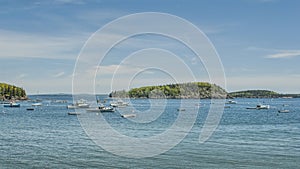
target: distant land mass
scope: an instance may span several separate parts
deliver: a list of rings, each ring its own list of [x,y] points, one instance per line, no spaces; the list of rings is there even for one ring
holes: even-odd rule
[[[242,91],[232,92],[228,93],[228,97],[231,98],[299,98],[300,96],[300,94],[281,94],[273,91],[267,90],[244,90],[246,91]]]
[[[148,86],[130,89],[129,91],[122,90],[120,91],[114,91],[109,94],[109,97],[118,98],[156,98],[179,99],[199,98],[203,99],[216,98],[216,99],[221,98],[293,98],[300,97],[300,94],[281,94],[273,91],[267,90],[250,90],[231,92],[227,92],[226,90],[215,84],[211,84],[207,82],[188,82],[190,83],[169,84],[165,85],[153,86]]]
[[[227,94],[227,92],[222,88],[214,84],[212,84],[205,82],[190,82],[188,83],[171,84],[156,86],[147,86],[138,88],[134,88],[128,91],[123,90],[121,91],[114,91],[109,94],[109,97],[130,98],[164,98],[177,99],[181,98],[185,99],[194,98],[225,98]]]
[[[1,101],[10,100],[26,100],[27,98],[26,92],[23,88],[8,84],[4,83],[0,83],[0,99]]]

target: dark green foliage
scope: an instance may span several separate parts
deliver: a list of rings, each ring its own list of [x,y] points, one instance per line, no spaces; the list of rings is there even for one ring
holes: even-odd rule
[[[265,90],[246,90],[248,91],[243,91],[233,92],[229,93],[229,97],[233,97],[250,98],[273,98],[280,97],[280,94],[273,91]]]
[[[11,85],[4,83],[0,83],[0,100],[4,100],[17,99],[25,99],[27,98],[25,90],[19,87],[13,86],[15,85]]]
[[[225,98],[227,94],[225,90],[218,86],[217,85],[204,82],[189,82],[191,83],[172,84],[157,86],[149,86],[137,88],[132,89],[127,92],[123,91],[117,91],[111,92],[109,96],[112,97],[116,97],[145,98]]]

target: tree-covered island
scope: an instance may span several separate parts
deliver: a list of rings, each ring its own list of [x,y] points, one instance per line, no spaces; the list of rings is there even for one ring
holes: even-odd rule
[[[109,94],[110,97],[117,97],[124,98],[128,97],[133,98],[160,98],[177,99],[181,98],[185,99],[192,98],[225,98],[227,94],[227,92],[222,88],[214,84],[212,84],[205,82],[188,82],[190,83],[171,84],[156,86],[147,86],[138,88],[134,88],[128,91],[123,90],[121,91],[114,91]]]
[[[26,93],[24,89],[16,86],[4,83],[0,83],[0,101],[11,100],[26,100],[27,98],[27,97]]]

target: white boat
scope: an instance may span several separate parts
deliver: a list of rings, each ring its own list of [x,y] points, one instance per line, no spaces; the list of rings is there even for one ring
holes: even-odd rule
[[[8,104],[4,104],[4,107],[20,107],[20,104],[19,103],[11,102]]]
[[[233,100],[227,100],[229,101],[225,103],[227,104],[236,104],[237,102]]]
[[[32,106],[42,106],[42,103],[33,103]]]
[[[289,113],[291,111],[284,109],[286,110],[278,110],[279,113]]]
[[[245,109],[255,109],[259,110],[264,109],[268,109],[271,107],[269,105],[265,105],[259,104],[255,107],[249,107]]]
[[[68,112],[68,115],[80,115],[80,112]]]
[[[110,102],[110,106],[115,107],[124,107],[128,106],[129,103],[125,102],[121,100],[117,100],[119,101],[114,101]]]
[[[67,105],[68,110],[69,109],[73,109],[77,108],[77,106],[73,104],[71,105]]]
[[[260,110],[261,109],[269,109],[271,107],[269,105],[265,105],[259,104],[255,107]]]
[[[103,108],[99,108],[100,112],[115,112],[115,109],[112,107],[101,107]]]
[[[75,103],[76,104],[67,105],[68,110],[69,109],[82,108],[89,108],[90,106],[90,104],[86,103],[86,101],[82,99],[80,99],[80,100]]]
[[[136,114],[123,114],[125,115],[121,115],[121,117],[125,118],[129,118],[136,117]]]
[[[76,106],[79,108],[89,108],[90,105],[87,103],[81,103]]]
[[[100,109],[96,107],[97,108],[91,108],[85,110],[88,112],[100,112]]]

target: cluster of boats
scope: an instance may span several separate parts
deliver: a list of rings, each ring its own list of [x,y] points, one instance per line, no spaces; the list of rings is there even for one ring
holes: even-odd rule
[[[257,103],[256,107],[248,107],[245,109],[252,109],[259,110],[266,109],[270,109],[270,105],[258,104]],[[286,109],[282,109],[278,110],[278,113],[289,113],[290,111]],[[233,100],[229,100],[225,103],[228,104],[237,104],[237,102]],[[226,106],[224,107],[228,107],[230,106]]]
[[[81,99],[74,104],[70,105],[67,106],[68,109],[78,109],[76,108],[82,109],[86,109],[86,112],[115,112],[115,108],[120,107],[125,107],[129,105],[128,103],[121,100],[115,101],[110,102],[109,106],[104,106],[106,105],[101,104],[97,107],[90,108],[90,104],[88,104],[85,100]],[[78,115],[81,113],[79,112],[70,112],[67,114],[72,115]],[[131,114],[130,117],[132,117]]]

